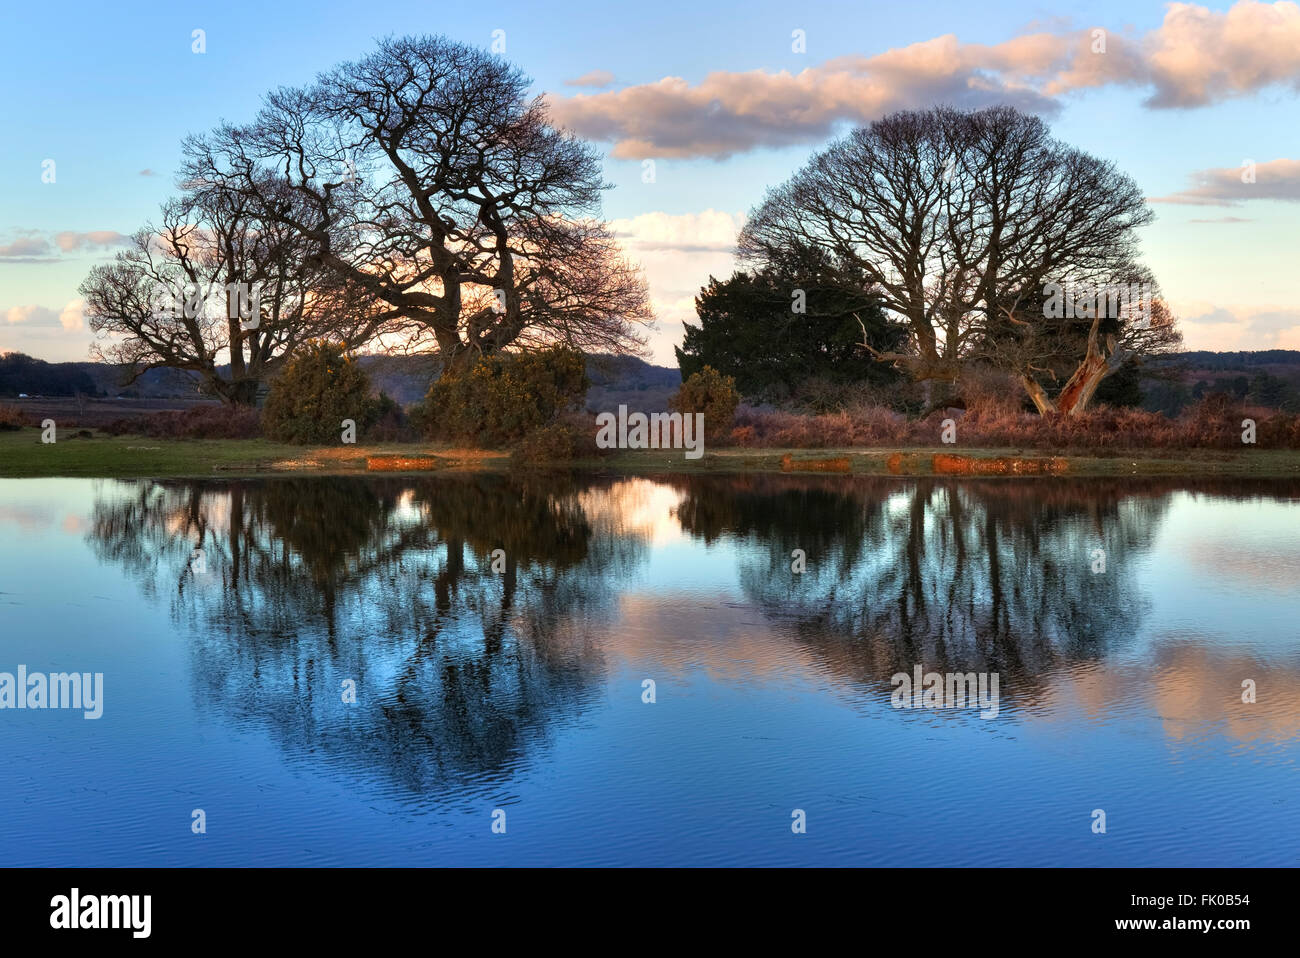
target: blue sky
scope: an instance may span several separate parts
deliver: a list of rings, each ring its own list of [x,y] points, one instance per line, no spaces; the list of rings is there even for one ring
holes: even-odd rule
[[[93,338],[79,312],[77,287],[89,267],[111,256],[118,237],[142,226],[171,192],[180,138],[219,122],[251,117],[264,93],[280,84],[304,84],[318,71],[364,54],[385,34],[440,33],[488,48],[495,30],[505,30],[505,56],[528,72],[565,122],[596,141],[608,154],[606,213],[645,268],[661,322],[652,340],[654,359],[669,364],[694,292],[710,275],[730,272],[730,245],[745,213],[835,134],[888,108],[942,101],[970,106],[1006,98],[1036,103],[1060,138],[1116,162],[1154,199],[1158,219],[1144,234],[1145,252],[1193,348],[1300,348],[1300,309],[1295,306],[1300,238],[1295,216],[1300,195],[1300,8],[1291,3],[1168,7],[1157,3],[879,3],[697,2],[451,5],[427,2],[241,3],[11,5],[0,41],[0,74],[7,92],[0,157],[0,349],[17,349],[51,360],[83,359]],[[1109,47],[1102,58],[1075,53],[1096,28],[1105,29]],[[604,86],[573,86],[568,82],[596,71],[608,73]],[[1255,184],[1236,183],[1245,159],[1259,165]],[[206,32],[206,53],[191,52],[194,29]],[[642,182],[643,159],[655,159],[655,182]],[[42,183],[42,162],[55,160],[55,183]],[[791,50],[794,30],[805,31],[806,53]]]

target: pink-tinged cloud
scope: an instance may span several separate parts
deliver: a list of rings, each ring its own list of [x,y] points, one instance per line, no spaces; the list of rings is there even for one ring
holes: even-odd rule
[[[1279,84],[1300,91],[1300,6],[1293,2],[1264,3],[1242,0],[1225,12],[1216,12],[1195,4],[1170,4],[1163,25],[1147,37],[1145,60],[1155,91],[1148,103],[1158,107],[1187,107],[1202,106]]]
[[[43,238],[35,236],[25,236],[6,244],[0,245],[0,261],[16,261],[20,262],[35,259],[42,259],[50,256],[52,251],[49,242]]]
[[[1300,311],[1291,306],[1265,306],[1236,307],[1202,302],[1174,302],[1173,307],[1187,338],[1186,346],[1191,349],[1232,350],[1254,350],[1271,348],[1288,349],[1300,348]]]
[[[60,250],[67,252],[72,252],[84,249],[103,249],[128,245],[131,241],[129,237],[117,231],[105,230],[83,232],[64,231],[57,234],[54,239]]]
[[[51,318],[57,318],[50,309],[36,305],[21,305],[10,308],[4,312],[5,321],[9,324],[14,325],[20,324],[47,325],[47,320]]]
[[[128,245],[131,241],[130,237],[113,230],[77,231],[65,231],[52,235],[45,235],[35,230],[18,230],[18,238],[7,244],[0,244],[0,261],[18,262],[51,261],[57,259],[57,253],[72,253],[84,251],[107,251],[116,247]]]
[[[1147,202],[1184,205],[1207,206],[1236,206],[1246,201],[1261,199],[1291,201],[1300,201],[1300,160],[1278,159],[1260,163],[1246,161],[1239,167],[1214,169],[1199,171],[1191,176],[1191,184],[1187,189],[1166,196],[1149,198]]]
[[[979,76],[949,57],[958,42],[949,36],[872,58],[845,58],[795,73],[756,70],[743,73],[714,72],[694,87],[679,76],[605,93],[585,94],[550,101],[555,121],[590,139],[614,142],[613,155],[622,158],[711,156],[719,159],[762,146],[787,146],[826,138],[843,121],[863,123],[891,110],[941,101],[974,108],[1008,101],[1029,111],[1051,111],[1055,104],[1035,91]],[[911,82],[898,82],[906,74]]]
[[[609,86],[615,81],[615,75],[608,71],[596,69],[588,72],[574,79],[565,81],[568,86],[601,88]]]
[[[779,147],[823,140],[845,124],[864,124],[894,110],[945,104],[967,109],[1005,103],[1031,112],[1050,113],[1058,109],[1058,98],[1078,90],[1115,85],[1149,89],[1150,108],[1198,107],[1276,86],[1300,89],[1300,6],[1287,0],[1269,4],[1242,0],[1222,14],[1194,4],[1171,4],[1160,27],[1143,35],[1089,28],[1080,30],[1047,29],[991,45],[963,43],[950,34],[873,55],[843,57],[794,73],[783,71],[713,72],[695,85],[675,76],[607,92],[550,98],[555,120],[583,136],[613,143],[612,155],[624,159],[705,157],[722,158],[759,147]]]
[[[40,305],[23,305],[12,307],[0,313],[6,323],[12,325],[21,325],[28,328],[44,328],[61,327],[66,330],[78,330],[84,328],[84,300],[78,299],[69,302],[60,312]]]

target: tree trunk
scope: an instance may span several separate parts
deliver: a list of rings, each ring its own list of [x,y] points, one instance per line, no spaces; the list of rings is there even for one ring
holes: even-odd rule
[[[1054,402],[1049,398],[1041,385],[1026,372],[1021,377],[1022,384],[1041,416],[1058,410]]]
[[[1058,396],[1057,409],[1065,415],[1077,416],[1083,413],[1100,383],[1112,370],[1110,364],[1098,353],[1089,354],[1080,364]]]
[[[1055,402],[1048,398],[1041,385],[1027,371],[1021,375],[1022,384],[1041,415],[1051,412],[1058,412],[1072,417],[1081,415],[1086,409],[1101,382],[1123,364],[1129,353],[1117,348],[1113,337],[1107,337],[1108,356],[1101,350],[1099,332],[1100,314],[1093,321],[1090,329],[1086,354],[1062,389]]]
[[[1087,353],[1057,398],[1057,409],[1066,415],[1077,416],[1084,412],[1103,379],[1122,365],[1128,353],[1117,348],[1113,337],[1106,337],[1109,355],[1103,354],[1099,344],[1100,313],[1093,321],[1089,333]]]

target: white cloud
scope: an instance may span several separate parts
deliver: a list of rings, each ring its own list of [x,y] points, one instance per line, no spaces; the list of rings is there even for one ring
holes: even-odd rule
[[[745,215],[709,209],[698,213],[670,214],[662,212],[650,212],[633,217],[609,221],[609,227],[629,251],[733,252],[735,248],[738,234],[745,221]]]
[[[744,214],[708,209],[697,213],[675,214],[652,212],[610,222],[610,226],[631,259],[642,265],[659,327],[649,336],[653,362],[676,365],[673,347],[681,342],[683,321],[695,321],[694,297],[711,276],[729,277],[735,268],[734,249],[737,235],[745,220]]]
[[[60,312],[50,308],[33,304],[14,306],[3,313],[5,322],[11,325],[20,325],[28,329],[61,327],[65,330],[73,331],[85,328],[84,316],[85,300],[76,299],[67,303]]]
[[[58,320],[64,329],[71,330],[78,330],[84,328],[85,324],[84,320],[85,300],[79,298],[69,302],[59,314]]]
[[[37,305],[23,305],[10,308],[4,313],[6,322],[12,325],[23,324],[44,325],[43,320],[53,312]]]

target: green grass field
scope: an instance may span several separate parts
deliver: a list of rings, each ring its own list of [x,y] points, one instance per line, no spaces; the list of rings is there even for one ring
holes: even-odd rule
[[[0,432],[0,477],[194,477],[219,475],[242,476],[300,472],[347,473],[365,472],[368,454],[434,455],[442,468],[504,469],[509,465],[506,453],[458,449],[426,443],[317,447],[292,446],[261,440],[165,440],[121,436],[68,437],[51,444],[41,444],[39,429]],[[947,452],[981,457],[1065,455],[1071,475],[1155,475],[1292,477],[1300,475],[1300,450],[1160,450],[1073,454],[1054,450],[934,448],[901,450],[910,453]],[[681,451],[622,451],[601,459],[573,465],[630,473],[707,472],[780,472],[782,455],[792,453],[796,459],[847,457],[853,474],[885,474],[887,456],[898,450],[883,448],[798,450],[729,448],[706,452],[702,459],[687,461]]]

